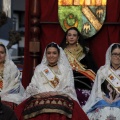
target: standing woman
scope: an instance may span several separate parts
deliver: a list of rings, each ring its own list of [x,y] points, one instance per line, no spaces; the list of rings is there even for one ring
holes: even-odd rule
[[[8,105],[14,108],[14,105],[16,105],[20,103],[22,95],[23,95],[24,91],[24,89],[21,83],[20,77],[20,73],[17,67],[10,58],[8,54],[8,51],[6,47],[1,43],[0,44],[0,94],[1,100],[3,103]]]
[[[61,44],[61,46],[64,50],[71,65],[74,73],[75,84],[77,95],[78,98],[81,106],[85,105],[86,102],[90,94],[91,88],[92,90],[92,85],[95,78],[95,74],[97,70],[97,68],[94,62],[91,54],[88,47],[85,46],[85,41],[80,33],[76,27],[71,27],[66,31],[65,36]]]
[[[15,110],[19,120],[27,119],[34,120],[88,120],[88,119],[86,115],[83,111],[78,103],[77,97],[76,94],[74,87],[74,82],[72,70],[63,50],[55,43],[51,42],[46,48],[41,64],[39,64],[36,68],[33,76],[31,82],[27,88],[23,99],[26,100],[22,102]]]
[[[114,43],[116,44],[112,44],[108,49],[106,53],[106,61],[104,66],[100,67],[100,69],[98,70],[91,94],[86,104],[83,108],[84,110],[87,114],[90,120],[120,120],[120,84],[120,44],[118,43]]]

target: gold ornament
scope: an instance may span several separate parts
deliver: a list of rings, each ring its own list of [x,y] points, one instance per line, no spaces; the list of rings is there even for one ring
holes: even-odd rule
[[[77,46],[78,44],[78,40],[76,44]]]
[[[66,41],[66,44],[68,44],[68,41]]]

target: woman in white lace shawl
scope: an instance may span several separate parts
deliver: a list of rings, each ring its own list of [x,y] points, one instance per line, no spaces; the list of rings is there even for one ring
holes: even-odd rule
[[[108,120],[106,119],[115,120],[113,119],[118,120],[120,119],[120,83],[120,44],[118,43],[113,43],[108,49],[106,53],[106,61],[104,66],[100,67],[100,69],[98,70],[94,85],[93,86],[92,92],[89,99],[88,100],[86,104],[83,108],[84,110],[87,114],[90,120]]]
[[[26,100],[18,106],[16,110],[15,110],[19,120],[27,119],[36,120],[48,120],[57,119],[64,120],[68,119],[73,120],[88,120],[87,116],[86,115],[83,111],[78,103],[77,97],[76,94],[74,87],[74,81],[73,76],[72,69],[69,63],[63,50],[57,44],[52,42],[47,47],[44,54],[41,64],[39,64],[36,68],[30,84],[29,85],[26,89],[26,91],[24,95],[24,99],[29,98]]]
[[[24,93],[24,89],[21,83],[20,77],[20,73],[17,67],[10,58],[8,52],[7,48],[1,43],[0,44],[0,96],[2,101],[7,104],[7,102],[18,104],[21,102],[21,97],[23,94]]]

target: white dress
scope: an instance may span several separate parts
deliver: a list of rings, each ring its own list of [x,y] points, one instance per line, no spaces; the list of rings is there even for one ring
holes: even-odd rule
[[[11,102],[17,104],[19,104],[21,102],[24,91],[24,87],[22,85],[20,77],[20,72],[17,67],[10,58],[8,52],[8,51],[6,47],[6,54],[3,73],[2,79],[3,83],[3,86],[0,92],[0,96],[2,101]]]
[[[83,109],[86,113],[90,120],[120,120],[120,93],[117,91],[115,89],[106,79],[108,79],[109,75],[115,75],[115,77],[113,78],[120,80],[120,70],[112,70],[111,65],[111,49],[114,44],[112,44],[108,49],[106,53],[106,61],[104,66],[100,67],[100,68],[97,73],[96,77],[92,90],[91,94],[86,104],[83,108]],[[104,90],[103,88],[104,85]],[[111,70],[111,74],[110,72]]]

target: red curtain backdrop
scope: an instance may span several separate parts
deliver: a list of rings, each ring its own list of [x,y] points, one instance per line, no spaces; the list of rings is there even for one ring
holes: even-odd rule
[[[120,42],[120,5],[120,0],[107,0],[107,10],[105,23],[100,31],[94,36],[86,40],[91,51],[93,55],[93,57],[98,66],[99,67],[105,63],[105,54],[108,47],[113,43]],[[64,35],[64,32],[60,26],[58,22],[58,0],[40,0],[40,24],[40,48],[41,48],[39,60],[41,60],[44,50],[47,44],[53,41],[59,44],[62,40]],[[30,0],[26,0],[26,6],[25,29],[25,43],[24,60],[23,77],[22,81],[24,86],[26,87],[29,83],[33,74],[32,71],[32,58],[30,55],[29,50],[30,32]],[[45,22],[52,22],[51,24],[49,23],[42,23]],[[117,22],[119,23],[119,24],[113,24]]]

